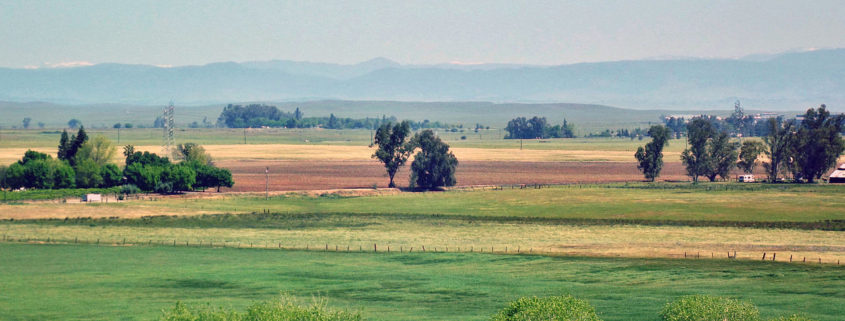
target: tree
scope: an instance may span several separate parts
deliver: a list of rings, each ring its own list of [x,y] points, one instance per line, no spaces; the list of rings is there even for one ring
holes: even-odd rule
[[[231,188],[234,183],[231,172],[227,169],[223,168],[215,168],[213,180],[213,185],[216,185],[218,194],[220,191],[220,186]]]
[[[301,120],[304,115],[300,110],[298,107],[297,107],[294,113],[294,118],[297,120]]]
[[[793,135],[794,121],[789,121],[782,123],[778,122],[775,118],[769,118],[767,124],[768,134],[762,138],[765,146],[764,152],[770,161],[763,164],[768,174],[770,182],[775,182],[788,154]]]
[[[97,135],[92,140],[84,142],[78,151],[76,157],[78,163],[78,159],[89,159],[95,162],[98,166],[102,167],[111,161],[116,154],[116,146],[113,146],[112,141],[102,135]]]
[[[813,183],[814,179],[819,179],[831,168],[835,166],[837,160],[845,150],[845,143],[840,135],[845,119],[845,115],[831,116],[823,103],[817,110],[811,108],[807,110],[797,132],[794,158],[801,177],[807,179],[808,183]]]
[[[120,123],[115,123],[113,126],[113,128],[118,129],[122,127],[122,124]]]
[[[71,166],[76,167],[76,155],[82,146],[88,139],[88,137],[84,129],[84,126],[80,126],[77,135],[72,136],[69,143],[69,147],[66,149],[65,158],[70,164]]]
[[[6,181],[6,185],[11,189],[18,189],[26,186],[27,180],[25,176],[25,172],[26,170],[24,166],[17,162],[10,165],[6,171],[5,176]]]
[[[385,166],[390,180],[389,185],[390,188],[395,187],[394,176],[405,163],[410,155],[413,151],[413,147],[405,140],[410,133],[410,125],[408,121],[404,121],[396,124],[386,123],[382,124],[377,130],[374,139],[374,143],[370,147],[377,145],[379,147],[372,156],[382,162]]]
[[[111,187],[121,185],[123,178],[123,174],[119,167],[114,164],[110,163],[103,165],[100,169],[100,173],[103,180],[102,187]]]
[[[94,188],[103,184],[103,178],[100,172],[100,167],[92,159],[86,158],[78,160],[75,167],[76,177],[76,185],[80,188]]]
[[[53,174],[53,184],[54,188],[60,189],[67,188],[73,188],[76,186],[75,181],[75,177],[76,175],[74,170],[67,162],[55,160],[58,164]]]
[[[698,117],[691,120],[687,126],[689,147],[682,152],[681,159],[685,166],[688,175],[692,177],[694,182],[698,183],[698,177],[706,174],[710,163],[709,155],[707,146],[707,142],[713,135],[715,131],[711,121]]]
[[[724,131],[716,135],[710,140],[708,142],[708,154],[709,163],[706,167],[706,171],[705,175],[711,182],[716,180],[717,175],[723,179],[727,179],[731,171],[736,165],[738,155],[737,154],[737,143],[730,141],[730,137],[728,133]]]
[[[338,121],[338,119],[333,115],[335,114],[331,113],[330,116],[328,124],[328,128],[331,129],[335,129],[339,128]]]
[[[82,123],[80,120],[73,118],[75,119],[71,119],[68,123],[68,127],[72,129],[76,128],[82,125]]]
[[[27,117],[23,119],[22,124],[23,122],[23,127],[24,129],[28,129],[31,123],[32,118]]]
[[[165,126],[165,118],[162,116],[158,116],[154,121],[153,127],[156,128],[164,128]]]
[[[37,124],[40,129],[44,129],[46,124],[42,122],[38,122]]]
[[[415,187],[429,189],[434,189],[446,186],[453,186],[456,184],[455,171],[458,164],[458,160],[449,149],[449,145],[445,143],[430,130],[425,130],[415,135],[411,142],[411,146],[421,148],[411,165],[411,187]]]
[[[739,156],[738,167],[744,171],[745,173],[752,174],[758,158],[761,153],[763,153],[765,147],[763,143],[759,141],[746,140],[742,143],[741,150]]]
[[[213,160],[210,154],[206,153],[203,147],[195,143],[187,143],[183,145],[181,144],[177,145],[177,150],[181,158],[186,162],[197,162],[201,164],[208,165],[213,165]]]
[[[659,175],[663,165],[663,159],[662,151],[665,145],[667,145],[672,131],[667,127],[660,125],[654,125],[649,129],[648,134],[652,137],[652,141],[646,144],[644,148],[640,146],[635,154],[635,158],[639,161],[638,168],[644,175],[646,179],[653,182]]]
[[[163,183],[172,184],[172,192],[178,192],[191,190],[196,182],[196,173],[188,164],[177,164],[165,168],[161,175],[161,182]]]
[[[7,177],[8,166],[4,165],[0,165],[0,190],[8,188],[7,181],[6,177]]]
[[[60,140],[58,148],[58,159],[63,160],[67,160],[67,152],[70,147],[70,143],[68,135],[67,130],[63,130]]]
[[[128,129],[132,129],[133,128],[133,124],[131,123],[125,123],[124,126],[124,128]]]

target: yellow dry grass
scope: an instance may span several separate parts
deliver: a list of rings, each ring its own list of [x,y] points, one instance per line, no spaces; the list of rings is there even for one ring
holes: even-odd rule
[[[266,160],[322,160],[345,161],[365,161],[372,160],[371,156],[375,149],[364,146],[306,145],[265,144],[267,145],[207,145],[203,147],[214,159],[227,160],[259,159]],[[634,160],[633,153],[624,151],[566,150],[529,150],[507,149],[467,148],[451,148],[453,152],[459,160],[476,161],[524,161],[528,162],[547,161],[591,161],[630,162]],[[155,146],[136,146],[137,151],[159,152],[161,147]],[[679,153],[667,153],[664,157],[668,162],[679,157]]]
[[[845,260],[845,236],[842,232],[698,227],[598,226],[563,226],[481,223],[441,223],[402,221],[380,221],[380,223],[363,227],[335,227],[330,229],[310,228],[288,230],[280,229],[212,228],[206,229],[184,228],[104,227],[9,224],[0,225],[0,233],[15,239],[54,239],[92,241],[100,239],[102,243],[120,243],[124,239],[132,243],[200,244],[198,243],[248,247],[251,243],[253,247],[325,249],[326,245],[331,249],[372,249],[373,244],[378,244],[380,250],[408,250],[413,247],[418,252],[424,245],[427,250],[450,250],[496,252],[527,252],[576,255],[628,257],[674,257],[693,256],[724,258],[735,251],[740,259],[761,259],[764,252],[770,260],[775,252],[779,261],[789,260],[790,254],[796,262],[805,258],[816,263],[820,257],[824,263],[833,263],[837,260]]]

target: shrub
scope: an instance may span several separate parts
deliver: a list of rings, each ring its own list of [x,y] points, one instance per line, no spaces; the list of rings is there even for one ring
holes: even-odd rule
[[[363,316],[358,312],[337,311],[326,308],[326,300],[317,300],[310,306],[301,306],[294,300],[284,295],[281,300],[277,301],[257,303],[247,308],[245,313],[224,309],[216,309],[207,305],[191,309],[181,302],[177,302],[175,308],[164,312],[160,320],[165,321],[267,321],[294,321],[298,320],[319,321],[356,321],[363,320]]]
[[[120,185],[119,193],[122,194],[133,194],[140,193],[141,191],[136,185],[130,184],[126,184],[121,186]]]
[[[564,321],[568,320],[577,321],[600,321],[594,309],[587,301],[580,300],[568,295],[563,296],[554,296],[546,298],[542,298],[533,297],[529,298],[523,297],[518,300],[510,302],[507,307],[502,310],[491,319],[494,321],[541,320],[551,320]]]
[[[759,312],[757,308],[750,303],[721,297],[701,295],[692,295],[683,297],[666,305],[660,313],[661,320],[670,321],[707,321],[711,320],[715,321],[719,320],[742,321],[755,321],[759,320]]]

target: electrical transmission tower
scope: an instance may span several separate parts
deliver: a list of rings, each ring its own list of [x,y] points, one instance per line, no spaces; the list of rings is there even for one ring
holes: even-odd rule
[[[175,152],[174,123],[174,106],[172,102],[170,102],[169,106],[164,108],[164,118],[163,137],[162,142],[163,154],[168,157],[172,158]]]

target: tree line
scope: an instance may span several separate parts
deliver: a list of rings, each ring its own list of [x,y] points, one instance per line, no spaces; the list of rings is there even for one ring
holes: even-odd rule
[[[836,161],[845,151],[845,143],[841,135],[845,121],[845,114],[831,115],[823,103],[818,109],[810,108],[798,119],[783,120],[779,118],[770,118],[765,121],[766,132],[761,141],[747,140],[741,143],[732,140],[726,128],[720,128],[710,117],[696,117],[686,124],[688,146],[682,153],[680,158],[693,182],[698,182],[698,178],[702,176],[714,182],[718,176],[725,180],[736,167],[747,173],[753,173],[760,155],[765,155],[769,160],[762,163],[771,182],[781,181],[781,177],[790,177],[793,182],[803,182],[812,183],[821,178],[836,165]],[[635,154],[640,169],[647,180],[653,181],[659,174],[662,167],[662,151],[672,134],[672,129],[667,126],[655,125],[650,128],[648,133],[652,138],[651,142],[639,148]]]
[[[508,133],[504,139],[531,139],[562,138],[574,138],[574,125],[564,120],[563,125],[550,125],[547,121],[546,117],[539,117],[535,116],[529,119],[525,117],[518,117],[509,121],[505,129]]]
[[[81,188],[106,188],[123,185],[130,191],[137,189],[165,193],[172,193],[210,187],[231,187],[234,183],[229,170],[215,167],[210,157],[201,146],[191,143],[178,146],[179,163],[171,163],[169,159],[147,152],[136,152],[131,144],[123,148],[127,163],[123,170],[111,162],[117,151],[111,140],[100,134],[90,140],[82,125],[76,134],[69,136],[66,130],[61,134],[56,158],[41,152],[27,150],[22,159],[9,166],[0,166],[0,189],[58,189]]]

